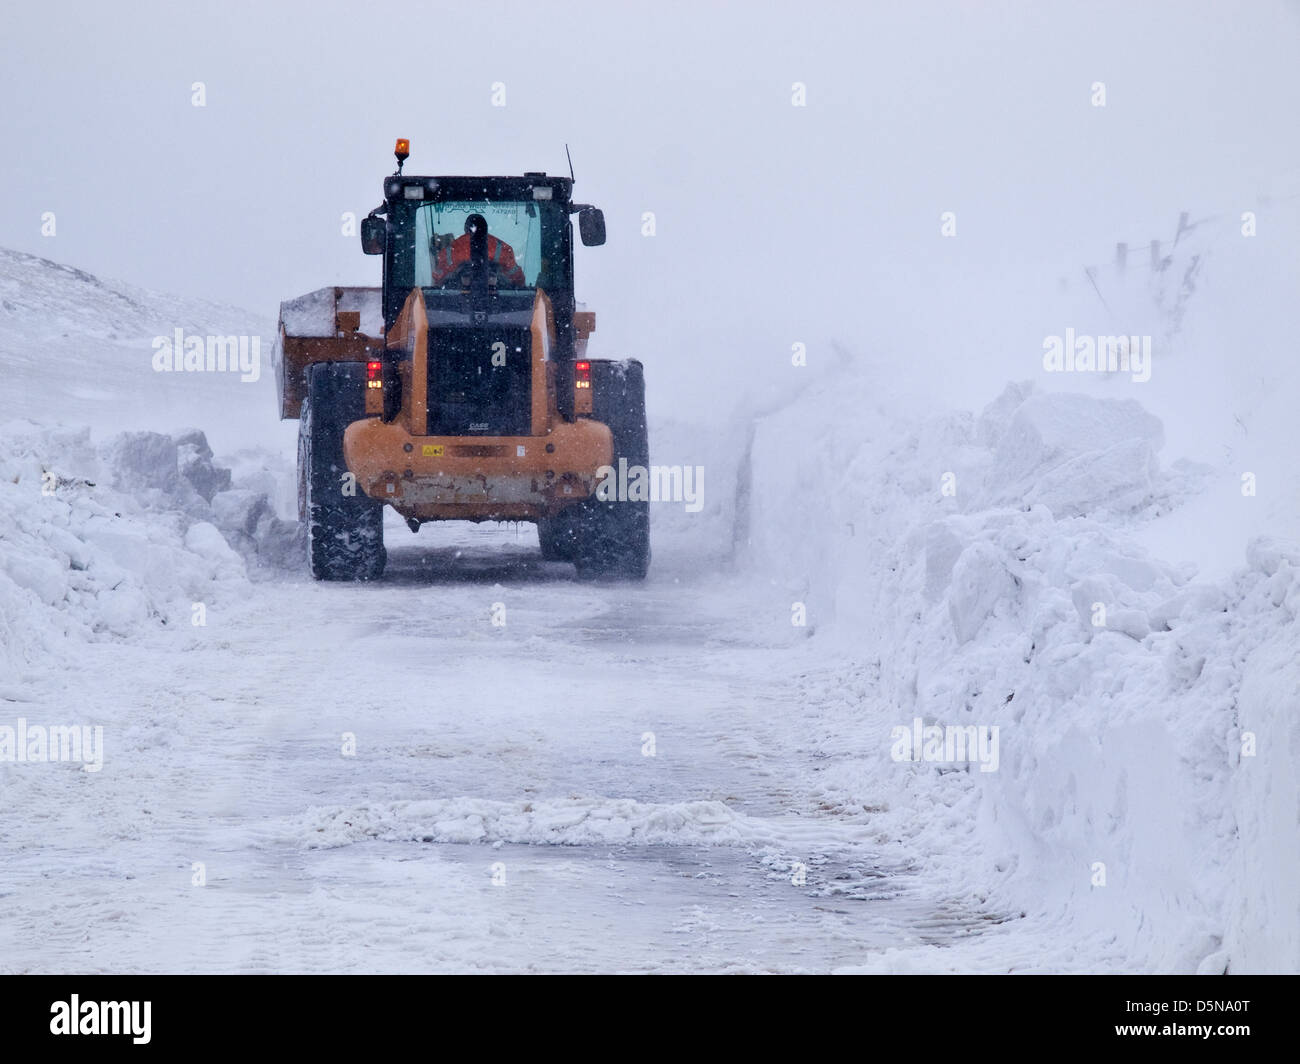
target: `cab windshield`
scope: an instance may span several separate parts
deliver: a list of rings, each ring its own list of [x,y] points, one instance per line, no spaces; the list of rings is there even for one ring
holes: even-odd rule
[[[421,287],[440,286],[470,259],[470,236],[467,231],[467,222],[476,215],[486,221],[488,233],[488,259],[494,265],[498,286],[505,288],[536,288],[543,265],[541,208],[538,203],[531,201],[462,201],[448,200],[424,204],[416,210],[414,272],[416,285]]]

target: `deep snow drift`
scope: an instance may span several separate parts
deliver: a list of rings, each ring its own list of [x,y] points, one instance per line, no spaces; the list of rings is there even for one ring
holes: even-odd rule
[[[838,759],[825,776],[825,798],[842,807],[879,806],[882,833],[911,835],[917,849],[944,865],[952,884],[999,908],[1019,909],[1059,928],[1054,949],[1032,962],[1050,968],[1079,963],[1069,951],[1106,942],[1108,964],[1140,970],[1293,970],[1300,952],[1297,924],[1296,708],[1300,684],[1300,547],[1259,537],[1244,550],[1238,573],[1223,583],[1198,582],[1193,567],[1163,564],[1135,543],[1132,532],[1178,502],[1205,474],[1163,471],[1153,462],[1159,424],[1128,402],[1012,390],[979,417],[939,417],[918,431],[879,408],[871,412],[876,438],[840,466],[791,465],[779,442],[797,431],[801,410],[764,422],[755,441],[750,548],[757,565],[800,578],[787,583],[790,601],[805,601],[811,626],[834,645],[827,676],[809,684],[808,702],[824,706],[825,748]],[[1001,749],[997,771],[891,760],[891,729],[919,718],[927,724],[999,727]],[[817,399],[837,428],[871,403],[869,387],[855,395],[840,381]],[[827,507],[817,530],[782,521],[791,504],[812,511],[814,497]],[[940,968],[960,962],[937,955],[910,962]],[[944,473],[955,473],[956,496],[940,494]]]
[[[883,957],[872,968],[906,970],[1097,967],[1146,971],[1295,971],[1300,965],[1300,778],[1295,767],[1300,753],[1300,491],[1295,490],[1294,362],[1286,355],[1281,308],[1253,328],[1261,346],[1235,352],[1230,367],[1259,400],[1237,408],[1241,388],[1218,389],[1223,355],[1187,324],[1227,315],[1243,280],[1267,273],[1229,224],[1188,241],[1165,274],[1105,289],[1159,340],[1153,378],[1169,382],[1155,395],[1113,373],[1010,385],[977,416],[907,408],[879,374],[842,363],[797,403],[756,423],[747,491],[746,559],[805,606],[828,660],[809,680],[808,701],[820,707],[826,800],[844,808],[877,807],[882,837],[907,837],[949,883],[999,910],[1023,912],[1048,931],[1038,951],[1008,958],[992,942]],[[890,759],[892,727],[925,724],[998,727],[1001,746],[998,770]],[[1159,395],[1183,442],[1199,432],[1199,450],[1216,464],[1160,459],[1166,427],[1138,401]],[[1209,396],[1195,394],[1203,358],[1211,358]],[[1180,551],[1170,564],[1149,553],[1148,542]],[[1278,475],[1258,474],[1259,498],[1242,475],[1261,467]],[[793,452],[787,442],[806,436],[817,412],[810,443]],[[1083,386],[1091,395],[1045,390]]]

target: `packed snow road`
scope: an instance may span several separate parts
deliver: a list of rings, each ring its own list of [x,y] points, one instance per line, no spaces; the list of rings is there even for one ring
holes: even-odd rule
[[[930,898],[899,855],[881,856],[868,811],[823,808],[810,794],[821,756],[799,734],[798,634],[782,605],[735,577],[689,570],[671,556],[656,563],[645,585],[576,583],[570,566],[541,563],[531,529],[443,525],[414,536],[392,529],[389,571],[378,585],[317,584],[293,574],[252,584],[246,600],[208,606],[204,626],[166,632],[145,645],[89,643],[77,669],[41,679],[16,714],[110,721],[102,772],[57,765],[59,779],[30,774],[25,818],[8,809],[0,962],[7,971],[826,971],[890,946],[945,943],[990,927],[989,917]],[[41,805],[39,789],[72,786],[75,800]]]

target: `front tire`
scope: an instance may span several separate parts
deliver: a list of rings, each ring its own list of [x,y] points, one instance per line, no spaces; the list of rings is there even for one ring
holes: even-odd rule
[[[348,472],[343,455],[343,434],[348,424],[364,417],[365,366],[347,363],[318,363],[307,368],[307,393],[301,409],[299,427],[299,516],[305,525],[309,569],[316,580],[373,580],[381,576],[387,560],[383,540],[383,503],[366,496],[354,481],[344,481]]]
[[[554,518],[542,518],[537,521],[537,530],[542,559],[549,562],[564,562],[572,560],[567,551],[567,542],[568,538],[564,529],[565,522],[564,515],[562,514]]]

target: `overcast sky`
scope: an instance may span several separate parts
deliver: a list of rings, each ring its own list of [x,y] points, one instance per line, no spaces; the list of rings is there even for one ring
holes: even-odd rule
[[[1047,264],[1105,258],[1116,239],[1141,240],[1172,224],[1179,211],[1241,210],[1262,195],[1300,193],[1300,16],[1283,1],[1011,3],[599,3],[223,3],[7,3],[0,18],[1,243],[144,286],[243,305],[273,318],[280,299],[332,283],[376,283],[378,265],[340,232],[342,213],[375,207],[397,135],[412,139],[411,173],[565,172],[564,142],[572,147],[580,197],[606,209],[609,246],[581,252],[578,294],[598,310],[604,354],[676,353],[681,367],[723,349],[751,356],[863,333],[862,316],[889,310],[891,292],[940,292],[957,277],[1017,275]],[[940,213],[957,212],[958,239],[940,238]],[[41,237],[41,214],[56,212],[57,237]],[[656,236],[641,236],[643,211],[655,212]],[[1105,83],[1106,107],[1092,106],[1093,82]],[[793,83],[806,84],[806,107],[792,105]],[[203,82],[207,105],[192,106],[193,83]],[[505,107],[492,105],[495,82],[505,84]]]

